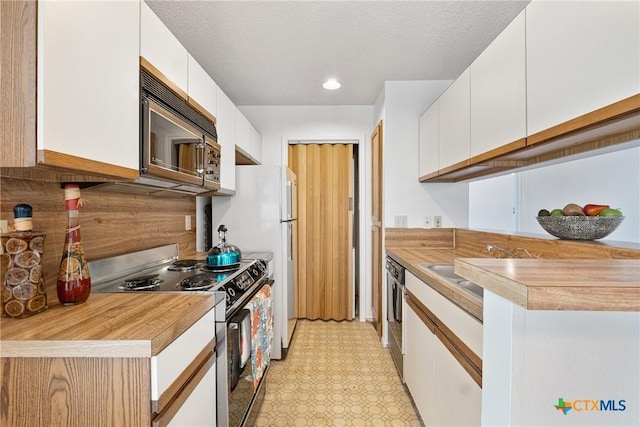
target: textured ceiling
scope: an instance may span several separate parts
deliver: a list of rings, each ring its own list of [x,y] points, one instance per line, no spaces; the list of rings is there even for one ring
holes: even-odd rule
[[[526,5],[529,0],[405,1],[183,1],[146,1],[153,10],[236,105],[372,105],[386,80],[430,80],[455,79],[486,47]],[[325,91],[320,85],[328,77],[336,77],[343,85],[338,91]]]

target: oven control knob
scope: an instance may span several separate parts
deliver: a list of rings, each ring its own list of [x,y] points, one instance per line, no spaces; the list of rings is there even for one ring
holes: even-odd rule
[[[257,276],[259,274],[257,270],[257,269],[254,268],[252,271],[253,271],[253,274]]]

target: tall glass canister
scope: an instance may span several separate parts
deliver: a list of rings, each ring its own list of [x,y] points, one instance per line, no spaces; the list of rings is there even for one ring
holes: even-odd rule
[[[91,289],[91,281],[88,266],[85,259],[83,246],[81,240],[78,208],[81,204],[80,191],[78,184],[66,184],[64,189],[65,199],[65,205],[68,216],[68,223],[65,236],[65,240],[62,257],[58,272],[57,291],[59,301],[63,305],[73,305],[85,302],[89,297]]]
[[[14,207],[14,231],[2,234],[0,250],[0,270],[2,274],[2,290],[1,294],[2,316],[7,317],[20,318],[27,317],[47,309],[48,305],[44,278],[42,274],[42,257],[44,250],[45,233],[32,231],[32,207],[27,204],[19,204]]]

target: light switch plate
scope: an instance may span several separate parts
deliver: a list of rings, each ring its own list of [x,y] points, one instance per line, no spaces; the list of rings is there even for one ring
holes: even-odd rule
[[[185,231],[190,231],[191,229],[191,216],[189,215],[185,215]]]
[[[440,216],[434,216],[434,220],[433,223],[435,228],[441,228],[442,226],[442,217]]]
[[[424,217],[423,226],[425,228],[432,228],[433,226],[433,217],[431,216],[426,216]]]

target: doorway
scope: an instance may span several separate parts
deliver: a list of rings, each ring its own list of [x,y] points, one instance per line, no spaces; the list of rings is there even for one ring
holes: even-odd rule
[[[288,146],[288,166],[297,175],[298,193],[298,312],[300,318],[330,320],[349,320],[354,318],[354,244],[357,233],[354,222],[356,201],[354,188],[355,184],[354,145],[349,143],[316,143],[292,144]]]

